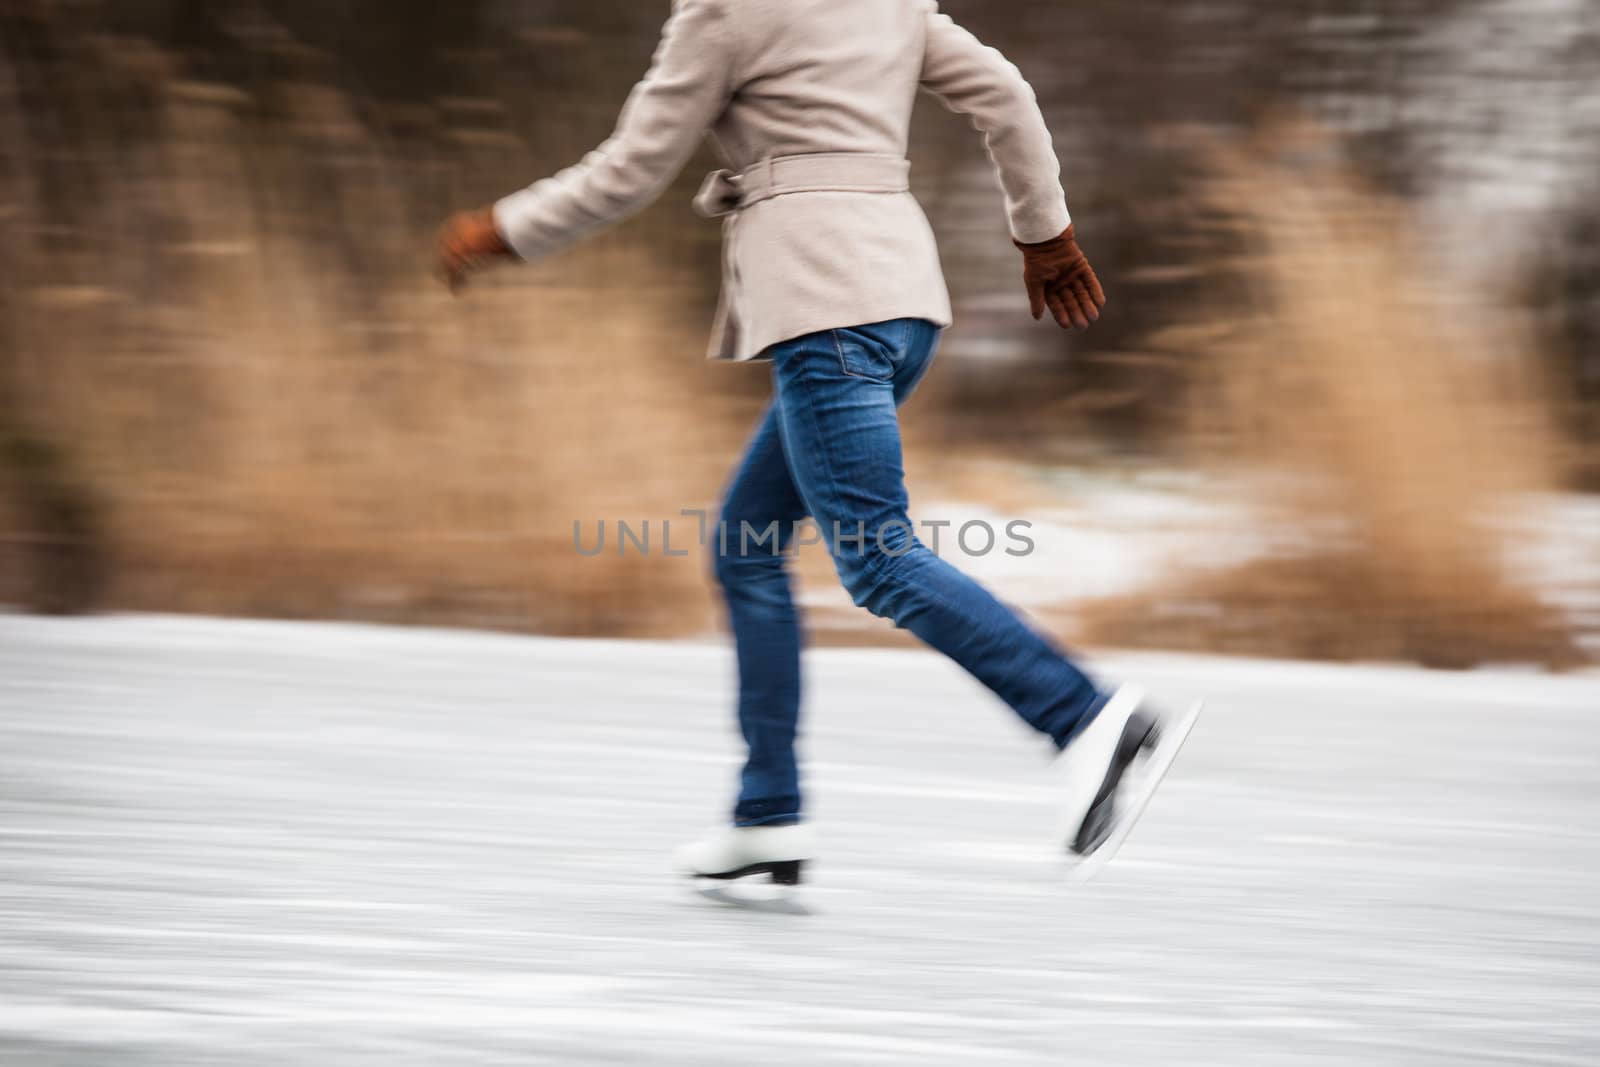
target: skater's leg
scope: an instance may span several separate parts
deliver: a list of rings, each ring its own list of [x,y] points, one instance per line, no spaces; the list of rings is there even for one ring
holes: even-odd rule
[[[929,550],[914,534],[908,515],[896,408],[923,373],[937,343],[938,329],[920,320],[898,321],[824,332],[785,342],[772,349],[785,454],[802,499],[821,527],[843,581],[856,603],[908,630],[970,672],[1036,728],[1064,746],[1093,715],[1103,700],[1091,681],[1060,652],[978,584]]]
[[[723,593],[736,646],[739,680],[738,717],[748,753],[733,819],[740,826],[778,825],[799,820],[801,801],[794,747],[800,702],[800,624],[782,551],[806,513],[785,461],[776,415],[770,408],[758,427],[724,500],[719,527],[712,534],[715,573]]]

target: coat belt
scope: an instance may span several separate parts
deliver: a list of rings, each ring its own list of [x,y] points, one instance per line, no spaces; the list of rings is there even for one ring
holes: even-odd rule
[[[694,200],[695,211],[708,219],[724,216],[766,199],[786,194],[816,192],[895,193],[909,190],[909,161],[894,155],[858,153],[816,153],[765,158],[742,172],[718,170],[708,174]]]

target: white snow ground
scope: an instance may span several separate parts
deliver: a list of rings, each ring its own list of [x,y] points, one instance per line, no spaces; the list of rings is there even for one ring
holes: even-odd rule
[[[1052,853],[1045,753],[975,684],[929,653],[827,649],[810,658],[810,780],[826,851],[805,917],[719,909],[669,879],[665,859],[678,839],[717,818],[734,772],[729,653],[720,644],[576,642],[424,630],[137,617],[66,621],[0,616],[0,1063],[10,1067],[106,1067],[619,1064],[1267,1064],[1592,1064],[1600,1060],[1600,675],[1464,674],[1157,656],[1115,656],[1095,664],[1108,677],[1139,676],[1170,701],[1206,692],[1213,703],[1172,776],[1118,860],[1090,887],[1067,889]]]

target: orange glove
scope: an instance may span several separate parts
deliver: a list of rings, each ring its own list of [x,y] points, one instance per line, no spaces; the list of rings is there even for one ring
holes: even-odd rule
[[[1084,254],[1076,243],[1074,226],[1070,224],[1060,236],[1045,242],[1026,244],[1014,241],[1024,257],[1024,282],[1029,295],[1032,317],[1038,321],[1047,307],[1061,328],[1085,329],[1099,318],[1099,309],[1107,303],[1103,290]]]
[[[482,268],[494,260],[515,258],[516,254],[499,233],[494,222],[491,209],[486,208],[475,211],[457,213],[446,221],[439,232],[436,243],[437,271],[453,293],[459,292],[470,272]]]

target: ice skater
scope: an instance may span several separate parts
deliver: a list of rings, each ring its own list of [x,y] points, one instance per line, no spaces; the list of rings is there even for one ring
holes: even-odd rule
[[[783,551],[807,515],[820,527],[841,579],[856,604],[901,626],[966,669],[1064,753],[1062,823],[1065,846],[1082,856],[1092,853],[1133,819],[1149,794],[1125,796],[1124,773],[1140,756],[1155,752],[1164,724],[1133,686],[1105,693],[1063,653],[978,584],[916,540],[908,515],[897,410],[925,373],[952,313],[932,230],[908,187],[907,133],[917,92],[926,89],[980,130],[998,178],[1034,319],[1048,311],[1059,327],[1085,329],[1098,319],[1106,297],[1075,236],[1050,135],[1030,87],[1016,67],[939,11],[934,0],[676,0],[647,75],[631,92],[612,136],[575,165],[478,211],[455,215],[440,232],[438,266],[453,288],[494,260],[543,258],[645,206],[668,184],[709,131],[728,169],[710,174],[694,203],[702,215],[724,218],[724,284],[711,347],[712,359],[770,362],[775,392],[723,500],[714,564],[737,648],[738,721],[748,749],[730,825],[680,850],[678,863],[689,874],[717,880],[761,873],[781,884],[797,883],[815,847],[804,813],[795,743],[801,699],[801,627]],[[776,526],[776,542],[742,535]]]

